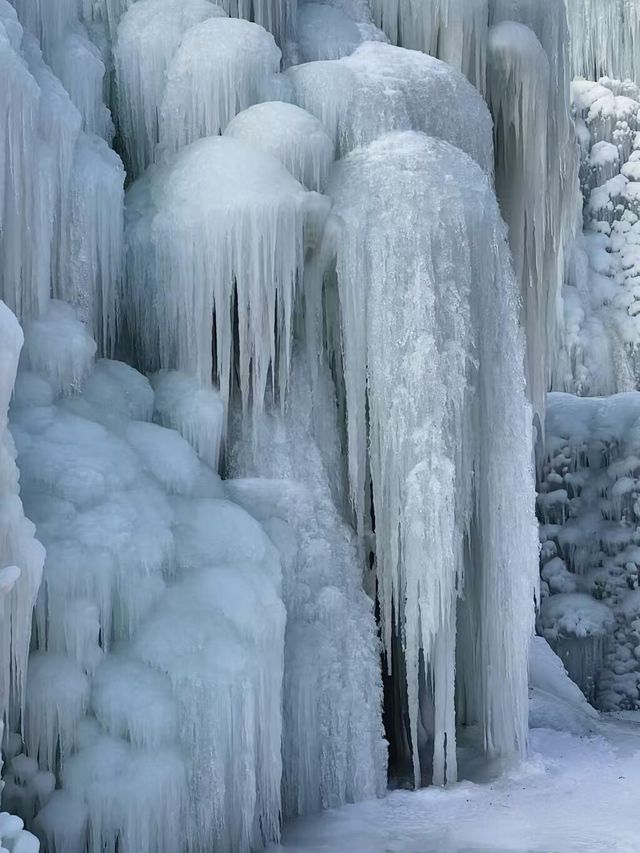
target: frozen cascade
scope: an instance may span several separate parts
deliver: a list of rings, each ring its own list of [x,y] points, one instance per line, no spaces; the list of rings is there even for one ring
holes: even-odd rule
[[[195,373],[205,383],[210,382],[214,369],[225,405],[229,397],[231,367],[234,362],[233,343],[234,299],[238,318],[239,384],[245,406],[251,397],[257,411],[262,406],[270,374],[273,387],[284,393],[287,386],[294,300],[303,263],[305,223],[312,225],[326,214],[328,203],[319,195],[307,192],[274,157],[235,139],[226,136],[203,139],[179,151],[169,165],[152,167],[128,190],[126,213],[127,224],[126,293],[127,309],[144,364],[151,369],[173,367]]]
[[[640,82],[640,3],[636,0],[567,0],[567,9],[572,38],[572,75],[593,79],[606,75]]]
[[[451,142],[475,159],[489,175],[493,170],[493,149],[491,135],[491,117],[481,96],[462,76],[444,63],[423,54],[377,42],[367,42],[356,49],[353,54],[339,60],[308,63],[288,69],[285,75],[292,81],[295,101],[322,122],[335,142],[338,155],[343,156],[356,147],[367,144],[382,134],[394,130],[418,130]],[[473,134],[468,132],[469,126],[474,128]]]
[[[19,373],[11,419],[19,455],[23,497],[47,549],[27,690],[26,741],[30,759],[37,759],[43,772],[54,771],[62,785],[51,807],[41,801],[34,826],[50,849],[74,853],[89,851],[247,851],[279,837],[281,698],[285,612],[280,597],[280,563],[274,548],[255,520],[227,499],[222,482],[178,433],[148,421],[154,412],[154,392],[146,379],[123,363],[100,360],[85,376],[83,393],[60,398],[48,379],[62,372],[51,367]],[[30,349],[41,350],[43,339],[69,338],[71,318],[54,312],[28,333],[39,336]],[[159,419],[181,411],[179,382],[165,395]],[[17,797],[19,764],[15,764],[12,794],[28,820],[33,818],[34,802]],[[218,408],[218,435],[222,428],[222,407]],[[60,827],[59,813],[72,816]]]
[[[488,11],[489,0],[431,0],[421,3],[415,3],[410,0],[372,0],[372,9],[375,23],[385,31],[393,43],[408,48],[421,51],[437,57],[464,74],[480,91],[484,89]]]
[[[279,407],[265,412],[256,431],[250,430],[234,444],[229,455],[232,478],[226,486],[230,494],[262,523],[283,558],[283,597],[287,609],[283,723],[283,809],[287,817],[381,795],[385,787],[386,753],[381,724],[381,685],[372,604],[362,588],[361,563],[355,536],[337,512],[331,494],[328,472],[339,467],[340,451],[337,441],[332,445],[328,467],[314,438],[314,431],[337,437],[331,379],[325,376],[312,393],[302,352],[298,347],[294,352],[291,386],[283,414]]]
[[[167,70],[184,34],[191,28],[208,18],[225,14],[221,7],[203,0],[137,0],[120,20],[114,52],[119,128],[125,153],[125,160],[130,178],[136,178],[154,161],[158,139],[158,116],[165,88]]]
[[[410,132],[387,135],[336,164],[328,188],[341,223],[326,233],[336,241],[351,488],[360,530],[364,526],[367,471],[371,478],[376,528],[376,567],[385,651],[390,661],[394,633],[401,637],[406,658],[408,705],[415,782],[421,783],[419,748],[425,733],[433,749],[433,781],[440,783],[456,779],[454,688],[457,610],[472,630],[458,647],[458,710],[462,718],[480,723],[488,753],[520,753],[526,745],[526,658],[533,617],[537,544],[532,505],[531,433],[530,412],[524,397],[523,343],[518,332],[516,289],[504,241],[505,235],[488,178],[472,160],[447,143]],[[490,618],[489,609],[498,588],[504,621]],[[513,536],[500,536],[507,511]],[[470,286],[481,269],[483,286]],[[421,688],[421,658],[426,676]],[[523,487],[506,486],[517,479]]]

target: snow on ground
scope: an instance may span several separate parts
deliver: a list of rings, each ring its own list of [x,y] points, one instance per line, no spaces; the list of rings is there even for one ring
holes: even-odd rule
[[[640,714],[629,712],[623,716],[605,716],[595,722],[591,734],[581,735],[541,728],[531,730],[530,756],[522,766],[488,785],[463,782],[446,789],[432,787],[415,792],[395,791],[382,800],[348,806],[294,822],[285,831],[282,846],[271,849],[295,853],[424,853],[576,853],[637,853],[640,846],[637,794],[640,783]]]

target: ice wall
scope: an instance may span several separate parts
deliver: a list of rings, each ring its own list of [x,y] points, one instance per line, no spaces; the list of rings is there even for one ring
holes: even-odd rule
[[[122,248],[122,208],[124,173],[119,159],[96,134],[82,130],[83,117],[45,60],[49,54],[68,59],[76,48],[66,40],[65,32],[76,33],[77,16],[55,4],[16,4],[27,25],[40,34],[47,30],[44,55],[35,36],[23,31],[14,10],[4,1],[0,9],[0,34],[4,75],[9,84],[3,88],[3,113],[6,117],[0,136],[3,177],[0,214],[0,294],[20,319],[37,316],[46,308],[50,295],[73,301],[90,323],[101,347],[109,350],[115,328]],[[84,116],[85,128],[98,130],[98,114],[102,108],[100,79],[91,102],[95,121]]]
[[[437,784],[456,779],[454,680],[456,645],[460,719],[481,723],[486,751],[497,754],[524,750],[526,742],[526,654],[532,626],[536,544],[531,504],[531,423],[524,390],[523,343],[516,324],[517,298],[502,225],[488,177],[471,159],[449,144],[411,131],[386,135],[335,164],[328,188],[336,220],[324,239],[334,240],[339,311],[337,336],[343,353],[351,493],[360,532],[364,527],[370,478],[375,525],[376,571],[385,651],[391,660],[393,635],[401,636],[406,662],[407,698],[415,783],[420,784],[422,738],[432,751],[423,764]],[[525,474],[522,489],[496,499],[505,482],[505,470]],[[455,642],[457,614],[472,627],[468,641]],[[488,614],[498,588],[504,620],[495,621]],[[516,537],[500,536],[507,506]]]
[[[640,4],[635,0],[567,0],[567,9],[572,38],[572,75],[594,80],[606,75],[640,81],[639,43],[640,35]]]
[[[414,3],[409,0],[372,0],[372,9],[375,23],[384,30],[394,44],[420,51],[436,56],[462,73],[482,91],[484,87],[486,52],[486,40],[489,4],[487,0],[435,0],[425,3]]]

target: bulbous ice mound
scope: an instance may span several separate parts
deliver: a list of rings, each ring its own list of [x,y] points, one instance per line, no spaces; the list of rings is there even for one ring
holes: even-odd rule
[[[334,155],[334,145],[322,123],[314,116],[299,107],[285,102],[274,101],[255,105],[237,115],[230,123],[225,131],[225,135],[239,139],[262,149],[280,160],[294,178],[311,190],[321,191],[325,185],[329,167]]]
[[[436,56],[460,71],[481,90],[484,86],[485,48],[489,0],[432,0],[426,3],[415,3],[410,0],[372,0],[373,21],[386,32],[391,42]]]
[[[419,785],[418,730],[422,724],[433,741],[433,780],[439,782],[455,779],[454,663],[458,644],[456,682],[468,720],[480,723],[489,753],[507,754],[523,750],[527,734],[527,649],[533,625],[533,595],[537,580],[537,532],[533,511],[534,485],[531,463],[531,414],[525,398],[524,345],[517,321],[518,290],[510,265],[505,232],[489,177],[468,157],[448,143],[415,132],[390,133],[334,165],[327,192],[334,199],[337,285],[340,301],[351,491],[359,526],[363,530],[369,469],[375,516],[377,581],[385,646],[390,660],[394,625],[399,625],[404,647],[414,770]],[[490,616],[498,589],[504,621]],[[420,677],[421,657],[424,661],[427,687]]]
[[[296,102],[321,120],[334,140],[341,156],[359,146],[365,145],[384,133],[394,130],[419,130],[452,143],[474,158],[488,174],[493,168],[492,122],[486,104],[476,89],[460,74],[442,62],[420,53],[377,42],[365,42],[351,55],[339,60],[309,63],[288,69],[285,74],[292,80]]]
[[[240,388],[245,405],[252,394],[254,407],[261,408],[270,371],[281,391],[287,387],[293,305],[299,275],[302,271],[305,221],[326,213],[326,199],[305,191],[278,160],[237,139],[218,137],[201,140],[181,150],[168,166],[153,166],[128,191],[126,212],[128,244],[125,293],[135,339],[141,342],[140,358],[151,369],[175,367],[196,373],[206,385],[216,374],[224,402],[228,397],[234,343],[234,297],[237,301]]]
[[[173,152],[201,137],[212,136],[222,132],[234,115],[261,100],[261,92],[268,78],[279,71],[281,54],[271,34],[261,27],[249,21],[216,17],[210,18],[186,32],[167,70],[166,83],[159,116],[159,143],[162,150]]]
[[[210,17],[227,17],[223,9],[207,0],[140,0],[130,7],[120,21],[114,53],[120,131],[124,146],[128,172],[134,179],[153,161],[158,137],[158,114],[165,88],[167,69],[186,31]]]

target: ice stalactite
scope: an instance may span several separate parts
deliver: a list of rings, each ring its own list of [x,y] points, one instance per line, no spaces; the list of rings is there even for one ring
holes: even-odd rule
[[[488,23],[488,0],[428,0],[422,3],[414,3],[409,0],[372,0],[372,9],[375,23],[384,30],[394,44],[424,52],[437,57],[465,75],[480,91],[484,90],[487,27]]]
[[[342,156],[357,146],[367,144],[383,133],[394,130],[418,130],[450,141],[475,159],[489,175],[493,170],[493,150],[491,136],[491,119],[485,103],[474,87],[458,73],[444,63],[416,52],[381,43],[366,42],[352,54],[339,60],[309,63],[288,69],[284,75],[292,81],[295,102],[321,120],[334,140],[338,154]],[[466,132],[469,125],[475,128],[473,135]]]
[[[302,346],[295,347],[291,383],[284,412],[273,406],[262,415],[256,429],[233,430],[237,437],[230,451],[230,472],[234,478],[226,484],[231,495],[263,524],[283,559],[283,597],[287,611],[283,704],[283,809],[288,817],[381,795],[385,786],[386,752],[381,723],[381,687],[373,605],[362,588],[361,559],[356,537],[341,517],[332,498],[329,472],[339,470],[340,456],[332,382],[328,375],[312,389]],[[322,455],[313,433],[335,438],[327,458]]]
[[[149,419],[178,421],[197,445],[206,435],[194,433],[195,408],[202,405],[209,436],[222,433],[223,407],[206,393],[195,394],[186,378],[168,373],[158,379],[159,409],[150,382],[124,363],[89,358],[81,394],[61,342],[87,335],[67,305],[28,327],[28,352],[47,351],[49,363],[29,361],[30,370],[19,373],[11,419],[19,455],[24,498],[48,551],[38,605],[26,700],[26,742],[30,760],[44,774],[55,773],[61,789],[37,802],[22,794],[18,761],[12,769],[12,800],[29,820],[50,849],[74,853],[86,851],[246,851],[279,838],[282,668],[285,614],[280,595],[280,561],[273,546],[256,521],[227,499],[220,479],[179,434]],[[72,385],[76,392],[64,398],[58,393]]]
[[[390,660],[394,635],[401,638],[406,660],[407,700],[415,783],[421,784],[421,766],[430,774],[420,748],[430,743],[433,781],[441,784],[456,779],[454,680],[456,652],[460,717],[481,725],[485,749],[494,755],[523,752],[527,736],[526,682],[528,641],[532,629],[537,545],[532,506],[531,424],[524,388],[523,343],[517,327],[517,288],[511,271],[504,231],[488,176],[469,158],[448,143],[411,132],[387,135],[336,163],[328,188],[340,223],[326,233],[336,241],[336,271],[340,307],[351,487],[360,529],[364,526],[366,483],[370,475],[375,519],[376,569],[385,649]],[[472,627],[456,649],[456,616]],[[493,619],[490,610],[497,593],[504,619]],[[502,536],[504,523],[518,534]]]
[[[131,180],[137,177],[154,161],[158,139],[158,116],[165,88],[167,70],[185,32],[208,18],[226,14],[221,8],[206,0],[137,0],[123,16],[119,24],[114,54],[119,130],[125,153],[128,174]]]
[[[489,34],[487,76],[487,97],[493,114],[496,155],[496,188],[503,215],[507,223],[516,272],[520,280],[523,306],[522,320],[527,336],[527,373],[529,396],[536,412],[543,414],[545,394],[557,377],[557,360],[563,329],[562,287],[564,282],[566,257],[570,254],[579,224],[580,198],[578,180],[578,149],[571,124],[568,77],[568,35],[564,2],[555,0],[541,4],[533,1],[493,0],[490,5],[493,24]]]
[[[640,3],[636,0],[567,0],[567,10],[572,42],[572,75],[596,80],[601,76],[606,75],[622,79],[628,78],[640,83]]]
[[[288,379],[294,303],[303,266],[305,224],[313,232],[315,223],[326,215],[328,204],[319,194],[306,192],[277,159],[241,141],[227,137],[205,138],[181,150],[168,165],[152,167],[128,190],[126,211],[127,225],[126,296],[128,316],[140,348],[141,361],[151,369],[172,367],[193,372],[207,385],[215,374],[226,406],[234,357],[234,315],[237,311],[238,363],[239,386],[245,407],[251,398],[258,411],[262,406],[269,380],[284,395]]]

